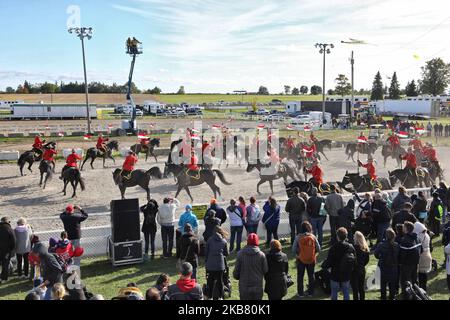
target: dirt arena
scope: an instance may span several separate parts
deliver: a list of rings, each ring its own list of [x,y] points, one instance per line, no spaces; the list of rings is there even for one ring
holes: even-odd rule
[[[21,177],[17,165],[13,164],[0,164],[0,216],[8,215],[14,221],[21,216],[31,219],[31,224],[38,230],[49,230],[60,227],[58,216],[68,203],[74,203],[80,205],[89,213],[108,212],[111,200],[120,199],[120,191],[113,181],[111,172],[122,164],[123,158],[118,158],[115,167],[111,161],[107,161],[107,168],[101,169],[101,161],[94,162],[95,171],[86,166],[82,174],[86,184],[86,190],[82,193],[79,189],[77,199],[70,199],[72,188],[68,185],[68,193],[65,197],[61,192],[64,183],[57,178],[62,167],[61,160],[57,165],[57,174],[44,191],[39,186],[39,178],[37,165],[34,166],[34,173]],[[256,185],[258,181],[258,175],[256,171],[249,173],[245,172],[245,168],[240,168],[236,164],[227,168],[221,167],[226,179],[233,184],[229,186],[223,185],[217,178],[217,185],[221,188],[223,200],[227,201],[234,197],[243,196],[247,199],[251,196],[256,195]],[[327,151],[328,161],[323,158],[322,165],[325,172],[325,181],[340,181],[346,170],[356,172],[356,164],[345,158],[344,149],[335,148],[331,151]],[[151,180],[150,185],[152,197],[159,202],[166,196],[174,197],[176,189],[173,177],[160,180]],[[205,183],[204,185],[190,188],[194,199],[194,203],[207,203],[214,194]],[[392,169],[395,164],[393,159],[388,160],[387,168],[383,168],[382,164],[381,151],[377,150],[375,156],[379,177],[386,177],[388,168]],[[146,192],[139,187],[127,188],[126,198],[139,198],[141,204],[146,203]],[[450,157],[450,148],[437,148],[438,155],[446,174],[450,169],[450,163],[444,160]],[[156,163],[152,160],[145,163],[142,156],[136,168],[147,170],[153,166],[158,165],[163,171],[165,156]],[[109,217],[91,217],[85,222],[85,226],[105,225],[109,223]],[[282,178],[274,182],[275,197],[282,198],[286,197]],[[262,195],[258,197],[260,204],[270,195],[269,184],[265,183],[261,188]],[[189,196],[182,190],[178,198],[183,205],[190,203]],[[35,219],[42,217],[55,217],[55,219],[47,220]]]

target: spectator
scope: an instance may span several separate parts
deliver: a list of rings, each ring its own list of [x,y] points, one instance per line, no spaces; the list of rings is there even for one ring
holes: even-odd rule
[[[272,240],[270,244],[270,251],[266,256],[268,268],[268,271],[265,276],[265,291],[268,295],[268,300],[281,300],[287,293],[287,278],[289,267],[288,258],[286,254],[282,252],[282,248],[281,243],[277,240]]]
[[[441,122],[439,125],[439,136],[442,137],[443,135],[443,126]]]
[[[207,213],[211,210],[214,210],[216,213],[216,218],[219,218],[221,221],[221,226],[227,220],[227,216],[226,211],[217,204],[217,200],[216,199],[212,199],[210,202],[210,207],[208,208],[206,213]]]
[[[374,224],[375,222],[377,233],[377,245],[382,242],[383,238],[384,238],[385,232],[390,226],[391,212],[386,203],[383,199],[381,193],[374,193],[374,200],[372,204],[372,209],[371,214]]]
[[[325,205],[325,209],[330,217],[330,233],[335,236],[339,218],[338,214],[338,210],[344,207],[344,201],[342,195],[336,193],[336,187],[333,185],[331,185],[330,188],[331,193],[326,197]],[[332,235],[330,242],[331,246],[336,243],[336,238]]]
[[[216,226],[220,226],[221,224],[221,220],[215,216],[216,212],[213,210],[209,210],[204,218],[205,232],[204,230],[203,237],[205,242],[207,242],[210,237],[214,234]]]
[[[88,217],[88,214],[80,207],[76,205],[76,206],[69,204],[64,212],[60,214],[60,218],[63,222],[64,228],[68,235],[68,239],[69,239],[74,249],[80,247],[81,233],[81,222],[85,221]],[[80,267],[80,258],[74,258],[74,264]],[[75,213],[75,210],[79,212]]]
[[[350,300],[350,281],[353,270],[355,266],[356,258],[355,248],[349,243],[347,241],[348,231],[344,228],[339,228],[337,231],[335,244],[331,246],[326,259],[322,264],[322,268],[325,269],[331,268],[330,280],[331,288],[331,300],[337,300],[339,291],[343,290],[344,300]]]
[[[292,253],[296,255],[297,273],[297,297],[304,297],[304,278],[305,270],[307,271],[308,279],[308,291],[307,296],[313,296],[314,292],[314,270],[317,260],[317,256],[321,249],[319,242],[312,232],[312,227],[310,223],[304,220],[301,225],[301,229],[292,246]]]
[[[170,285],[170,278],[168,274],[163,273],[159,275],[159,276],[154,287],[158,292],[160,296],[160,299],[158,300],[169,300],[168,293],[168,288]]]
[[[177,209],[180,205],[180,203],[177,199],[173,198],[164,198],[163,203],[159,208],[159,212],[157,216],[157,221],[161,228],[161,232],[163,251],[163,258],[168,258],[172,256],[172,252],[174,239],[174,234],[175,214]]]
[[[146,292],[145,300],[161,300],[161,297],[159,292],[156,288],[152,287],[153,288],[149,288]]]
[[[31,251],[31,238],[33,232],[31,226],[27,224],[26,218],[19,218],[17,222],[17,226],[14,230],[16,241],[16,245],[15,249],[17,262],[17,269],[18,277],[23,279],[27,279],[29,275],[29,265],[28,256]]]
[[[435,191],[439,194],[439,198],[440,198],[444,206],[444,209],[447,209],[448,200],[449,189],[446,185],[445,182],[441,181],[439,184],[439,188]]]
[[[435,191],[432,195],[433,199],[430,205],[429,214],[427,221],[428,225],[430,229],[436,236],[440,236],[440,231],[441,221],[444,214],[444,207],[443,203],[440,198],[438,193]]]
[[[211,237],[208,240],[206,244],[205,255],[205,267],[207,275],[207,284],[208,292],[204,292],[208,298],[219,299],[223,299],[224,293],[224,286],[223,279],[226,268],[226,258],[229,254],[227,246],[227,234],[220,226],[216,226],[215,231]]]
[[[247,206],[246,211],[247,212],[245,222],[246,227],[247,231],[248,234],[253,233],[257,233],[259,222],[261,218],[261,211],[259,207],[256,203],[256,199],[254,197],[250,197],[250,204]]]
[[[433,127],[434,132],[434,136],[437,137],[438,137],[439,133],[439,127],[437,123],[435,123]]]
[[[395,242],[395,237],[396,235],[393,229],[388,228],[385,233],[385,240],[380,244],[376,248],[374,253],[375,257],[379,260],[378,265],[380,269],[380,284],[381,300],[386,300],[387,297],[386,292],[386,285],[389,289],[389,300],[394,300],[397,292],[399,269],[398,261],[400,249],[398,243]]]
[[[419,260],[418,273],[418,277],[419,287],[427,291],[427,282],[428,276],[427,278],[428,273],[432,270],[432,259],[430,247],[430,237],[427,232],[428,231],[424,224],[419,222],[414,223],[414,232],[417,236],[418,240],[421,245],[420,256]]]
[[[343,227],[347,230],[351,230],[349,231],[348,232],[348,241],[353,242],[352,222],[355,222],[355,218],[354,211],[355,203],[353,199],[349,199],[345,207],[342,208],[338,210],[338,222],[336,227],[339,228]]]
[[[0,278],[0,284],[5,282],[8,280],[10,261],[11,258],[16,246],[16,240],[14,232],[11,227],[9,218],[3,216],[0,221],[0,259],[2,270]]]
[[[41,274],[43,281],[39,288],[47,288],[45,295],[44,300],[50,300],[53,286],[58,283],[63,283],[63,275],[64,271],[63,267],[57,259],[54,254],[50,254],[47,249],[45,245],[40,242],[33,244],[32,251],[33,255],[38,256],[40,263]]]
[[[308,200],[306,207],[314,235],[318,238],[318,241],[321,247],[322,246],[323,236],[323,226],[326,219],[326,215],[321,215],[324,211],[325,199],[319,195],[316,187],[312,187],[311,196]]]
[[[395,228],[395,226],[399,224],[403,224],[407,221],[414,223],[417,221],[416,217],[410,212],[412,208],[412,207],[411,203],[407,202],[403,204],[403,206],[402,210],[394,214],[392,220],[392,227]]]
[[[412,212],[420,222],[424,222],[428,215],[427,208],[427,200],[423,192],[424,191],[419,191],[417,196],[413,201],[413,205]]]
[[[296,235],[300,233],[300,228],[302,221],[302,219],[305,214],[306,208],[306,204],[304,200],[300,197],[299,192],[299,188],[295,187],[293,189],[293,196],[288,199],[285,207],[285,211],[289,214],[289,222],[291,238],[291,244],[293,244],[295,239]]]
[[[140,211],[144,214],[144,219],[141,231],[143,232],[144,236],[145,247],[144,252],[144,259],[146,260],[148,259],[149,245],[151,248],[151,259],[154,260],[155,250],[155,239],[157,230],[157,226],[156,219],[158,211],[158,204],[155,200],[151,199],[148,203],[140,208]]]
[[[52,287],[51,292],[52,300],[63,300],[66,294],[66,291],[64,285],[61,283],[57,283]]]
[[[417,236],[414,232],[414,225],[411,221],[406,221],[403,226],[404,235],[399,244],[400,248],[399,260],[402,292],[404,299],[407,299],[406,286],[406,282],[417,283],[417,276],[418,267],[420,256],[420,244]]]
[[[193,270],[192,264],[185,262],[180,267],[180,278],[175,284],[168,286],[168,292],[169,300],[203,300],[203,294],[202,289],[200,285],[196,283],[196,280],[191,278]]]
[[[248,234],[247,245],[243,250],[238,253],[235,266],[233,273],[234,278],[239,281],[239,294],[241,300],[262,300],[263,294],[263,280],[265,275],[268,271],[268,264],[264,253],[259,249],[259,237],[255,234]]]
[[[392,210],[394,214],[398,212],[402,209],[404,204],[407,202],[411,203],[411,199],[406,194],[406,189],[402,186],[400,186],[398,190],[399,193],[398,194],[393,200],[392,206]]]
[[[34,291],[30,292],[29,292],[25,298],[25,301],[28,301],[41,300],[41,296],[36,292]]]
[[[370,193],[365,193],[363,199],[360,198],[356,192],[353,194],[355,199],[359,203],[355,214],[356,218],[357,218],[364,217],[362,218],[368,217],[370,212],[371,212],[372,200]]]
[[[447,215],[447,221],[445,225],[443,227],[442,239],[442,243],[444,248],[450,243],[450,212],[447,212],[446,217]],[[443,266],[445,269],[445,264],[447,259],[447,255],[444,251],[444,262]]]
[[[447,286],[450,293],[450,243],[445,246],[444,250],[446,257],[446,262],[445,266],[447,277]]]
[[[427,136],[430,137],[431,137],[432,131],[432,126],[430,122],[428,122],[426,129],[427,127]]]
[[[386,203],[389,209],[390,208],[391,210],[392,206],[392,202],[393,202],[391,197],[388,193],[384,192],[383,192],[378,188],[377,187],[374,191],[374,194],[381,194],[382,198]]]
[[[66,291],[66,295],[63,296],[63,300],[69,300],[82,301],[86,300],[85,287],[84,289],[82,284],[81,286],[77,285],[71,286],[70,284],[81,284],[81,280],[78,274],[74,269],[69,276],[67,280],[71,279],[70,282]],[[57,286],[61,284],[59,284],[54,285]]]
[[[180,216],[179,220],[179,224],[178,226],[181,233],[184,234],[184,228],[186,224],[190,224],[193,230],[193,232],[197,233],[198,229],[198,221],[197,216],[193,213],[192,209],[193,209],[192,205],[189,204],[185,206],[185,212]]]
[[[193,232],[192,226],[187,222],[184,226],[184,232],[181,238],[180,245],[180,249],[179,253],[177,257],[181,263],[185,262],[189,262],[193,267],[191,279],[196,279],[197,270],[198,264],[198,255],[200,250],[199,243],[197,238]]]
[[[305,205],[305,210],[302,216],[302,221],[308,220],[309,218],[308,213],[307,215],[306,205],[309,199],[309,197],[307,193],[305,192],[300,192],[300,199],[301,197],[304,201]]]
[[[369,261],[369,253],[370,251],[364,235],[360,232],[356,230],[354,238],[354,246],[356,254],[356,264],[354,269],[352,273],[351,282],[353,297],[354,300],[365,300],[365,280],[366,272],[365,268]]]
[[[230,254],[234,249],[235,241],[236,239],[236,252],[239,252],[241,248],[242,235],[243,231],[243,226],[244,222],[243,213],[240,207],[236,206],[236,202],[233,198],[230,201],[230,206],[227,207],[226,211],[229,217],[230,221],[231,236],[230,239]]]
[[[264,214],[262,220],[266,228],[267,233],[266,242],[266,247],[268,247],[273,236],[274,239],[278,240],[278,228],[280,220],[280,207],[277,203],[275,198],[269,197],[265,204],[263,208]]]
[[[246,211],[246,206],[247,208],[245,200],[241,195],[238,199],[238,208],[239,206],[241,210],[243,215],[244,220],[245,222],[247,212]]]

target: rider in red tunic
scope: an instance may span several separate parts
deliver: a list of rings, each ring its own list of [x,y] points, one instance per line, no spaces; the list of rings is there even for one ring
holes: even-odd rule
[[[45,142],[45,140],[41,140],[40,135],[36,135],[34,139],[34,142],[32,146],[33,148],[33,152],[37,153],[39,158],[43,153],[43,145]]]
[[[195,151],[192,151],[191,154],[190,160],[188,166],[187,164],[187,169],[186,174],[191,177],[194,178],[198,179],[199,177],[199,173],[200,169],[198,165],[198,158],[195,153]]]
[[[364,145],[368,143],[368,139],[367,138],[364,134],[364,132],[360,132],[360,136],[359,134],[357,141],[358,141],[357,147],[360,153],[363,149],[364,147]]]
[[[123,178],[129,179],[134,169],[134,165],[138,162],[138,158],[134,152],[130,150],[129,152],[128,150],[128,154],[124,161],[121,174],[119,176],[119,183],[117,184],[121,185],[123,181]]]
[[[83,158],[76,153],[75,149],[72,149],[72,153],[66,158],[66,165],[63,167],[60,178],[62,181],[63,177],[63,173],[66,172],[64,171],[70,168],[77,168],[77,162],[81,160]]]
[[[294,140],[291,135],[289,135],[286,142],[286,147],[288,151],[288,152],[295,148],[295,144]]]
[[[323,172],[319,165],[319,160],[315,159],[313,165],[310,170],[306,169],[307,173],[309,173],[312,175],[312,179],[313,183],[317,186],[320,186],[323,182]]]
[[[426,159],[428,159],[429,162],[437,168],[438,172],[440,172],[442,171],[437,157],[437,153],[432,144],[431,143],[427,143],[425,147],[423,149],[423,154]]]
[[[318,140],[315,136],[313,132],[311,130],[310,136],[310,138],[309,136],[311,142],[314,144],[318,142]]]
[[[414,150],[422,152],[423,146],[421,141],[418,136],[415,136],[415,138],[409,142],[409,145],[413,147],[413,151]]]
[[[105,153],[107,148],[105,144],[109,139],[107,138],[103,138],[103,135],[101,134],[99,134],[99,136],[97,140],[96,147],[101,153]]]
[[[53,148],[49,148],[45,150],[42,157],[44,162],[45,161],[46,161],[52,164],[53,164],[53,172],[56,164],[54,157],[55,156],[57,155],[57,152],[53,146]]]
[[[399,155],[402,160],[406,160],[405,170],[408,170],[411,175],[414,176],[416,175],[417,162],[416,157],[411,147],[409,147],[408,150],[407,154],[403,156]]]
[[[150,143],[150,138],[147,137],[139,139],[142,150],[144,151],[148,149],[149,141]]]
[[[391,132],[387,140],[390,144],[391,148],[393,152],[398,148],[400,147],[400,141],[397,135],[396,135],[392,132]]]
[[[376,169],[373,163],[373,158],[369,157],[371,158],[368,158],[368,162],[365,164],[358,160],[358,165],[367,169],[367,177],[370,178],[371,181],[373,181],[377,180]]]

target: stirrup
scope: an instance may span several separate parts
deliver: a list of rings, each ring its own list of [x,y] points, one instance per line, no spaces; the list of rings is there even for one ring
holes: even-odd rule
[[[372,186],[372,187],[377,188],[381,190],[382,190],[382,186],[381,182],[377,179],[372,179],[371,178],[370,183]]]

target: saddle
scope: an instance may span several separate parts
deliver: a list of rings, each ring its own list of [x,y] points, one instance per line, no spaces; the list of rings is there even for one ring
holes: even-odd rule
[[[193,171],[195,170],[186,169],[186,175],[190,178],[196,179],[196,180],[200,179],[200,170],[197,170]]]
[[[124,172],[122,169],[120,176],[121,175],[122,178],[128,180],[131,178],[132,172],[133,171],[128,172]]]

